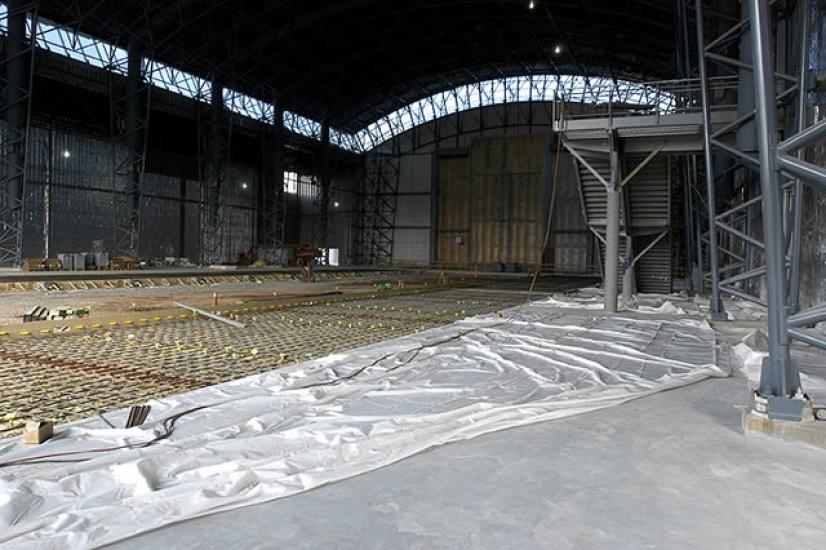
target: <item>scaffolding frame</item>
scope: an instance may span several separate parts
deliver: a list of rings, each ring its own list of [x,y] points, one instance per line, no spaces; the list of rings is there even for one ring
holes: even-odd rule
[[[141,233],[142,190],[146,164],[146,154],[151,106],[152,86],[148,67],[144,64],[142,54],[136,41],[131,40],[127,49],[126,85],[124,90],[117,82],[114,65],[110,66],[107,76],[110,117],[110,137],[112,170],[113,224],[113,254],[135,257],[140,255],[139,241]]]
[[[398,153],[369,153],[366,158],[363,177],[360,182],[357,200],[358,204],[354,243],[355,260],[358,265],[377,265],[390,263],[393,258],[395,223],[398,198],[400,166]]]
[[[798,19],[785,18],[801,37],[797,76],[776,72],[774,52],[780,50],[775,45],[772,28],[776,18],[788,14],[787,5],[771,5],[765,0],[747,0],[748,16],[707,44],[704,38],[702,0],[695,0],[700,75],[703,82],[706,202],[710,222],[707,241],[709,249],[712,317],[724,315],[720,294],[725,293],[763,305],[767,308],[769,355],[764,360],[755,408],[773,418],[798,420],[802,418],[805,401],[798,369],[790,354],[791,340],[826,349],[826,339],[806,328],[826,320],[826,306],[821,303],[799,312],[799,278],[802,190],[804,184],[826,190],[826,170],[803,160],[803,149],[826,135],[826,120],[805,128],[805,107],[809,6],[805,0],[797,1]],[[756,107],[720,130],[712,131],[709,119],[711,107],[707,92],[709,79],[705,66],[707,60],[752,72]],[[722,174],[715,174],[711,158],[716,150],[737,160],[731,170],[751,170],[758,176],[760,193],[722,212],[715,206],[716,182]],[[719,139],[725,134],[735,131],[751,120],[756,123],[756,155],[725,144]],[[715,52],[716,48],[742,36],[748,30],[752,64]],[[796,132],[780,140],[777,131],[778,108],[785,108],[796,98]],[[762,235],[756,234],[756,228],[733,221],[745,211],[758,205],[762,206]],[[765,281],[766,300],[734,285],[761,278]],[[747,256],[757,249],[765,260],[762,266],[750,265]],[[723,266],[717,265],[720,252],[729,259]],[[737,250],[723,244],[739,242]],[[716,234],[718,228],[727,240]]]
[[[7,3],[7,36],[5,52],[0,70],[0,87],[3,93],[3,100],[0,104],[0,118],[4,123],[0,140],[0,265],[20,266],[22,262],[23,233],[28,146],[31,123],[31,102],[35,55],[35,41],[27,33],[27,19],[30,14],[36,27],[38,2],[27,2],[20,0],[12,0]]]

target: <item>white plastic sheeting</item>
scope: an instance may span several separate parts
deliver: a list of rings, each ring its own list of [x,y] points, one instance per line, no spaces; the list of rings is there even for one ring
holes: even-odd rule
[[[709,300],[698,296],[690,297],[684,294],[636,294],[630,303],[625,303],[621,296],[619,305],[622,310],[646,313],[709,316]],[[577,291],[553,298],[549,301],[559,308],[578,308],[596,310],[603,310],[604,294],[601,288],[584,288]],[[766,320],[766,308],[747,301],[724,298],[727,320]]]
[[[800,370],[801,387],[817,404],[826,400],[826,378],[824,378],[824,366],[826,358],[826,351],[804,345],[794,346],[791,353]],[[768,354],[768,342],[766,334],[761,330],[749,330],[745,336],[732,346],[732,350],[742,373],[748,379],[749,387],[753,391],[759,388],[763,360]]]
[[[12,441],[0,446],[0,461],[48,453],[109,446],[152,439],[163,418],[204,404],[210,407],[182,416],[172,437],[150,447],[93,455],[93,460],[76,464],[26,466],[0,471],[0,541],[11,548],[95,547],[181,520],[295,494],[326,483],[370,471],[438,445],[508,428],[590,411],[726,373],[715,364],[714,332],[703,320],[634,313],[611,316],[582,309],[563,310],[550,303],[535,303],[495,316],[476,317],[436,329],[308,363],[153,402],[150,423],[130,430],[104,430],[94,418],[59,429],[54,441],[28,449]],[[109,416],[122,423],[124,411]]]

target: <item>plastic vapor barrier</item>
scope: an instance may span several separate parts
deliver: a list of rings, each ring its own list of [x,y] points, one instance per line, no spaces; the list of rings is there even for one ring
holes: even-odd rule
[[[152,413],[144,427],[108,430],[98,418],[58,427],[55,437],[44,445],[26,447],[13,440],[0,443],[0,463],[30,456],[144,443],[165,432],[164,421],[182,413],[170,436],[146,447],[63,457],[68,459],[91,458],[85,462],[17,466],[0,469],[0,541],[10,548],[58,548],[99,546],[178,521],[287,496],[376,469],[432,447],[499,430],[595,410],[725,373],[715,362],[715,333],[704,320],[633,311],[611,316],[586,309],[560,308],[553,301],[535,303],[494,315],[471,318],[450,325],[311,362],[152,402]],[[106,415],[115,425],[123,426],[126,411]]]

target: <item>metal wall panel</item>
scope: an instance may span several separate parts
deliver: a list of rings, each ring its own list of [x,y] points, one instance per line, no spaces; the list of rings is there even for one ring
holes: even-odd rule
[[[486,265],[501,262],[514,262],[525,265],[537,265],[541,263],[541,248],[543,233],[544,176],[547,154],[546,147],[547,137],[540,135],[503,137],[476,140],[472,148],[472,170],[473,176],[471,196],[473,206],[473,248],[472,263]]]
[[[404,229],[396,228],[394,234],[393,262],[427,264],[430,256],[430,228],[418,229]]]
[[[412,226],[429,229],[431,216],[431,198],[429,194],[426,195],[402,195],[398,197],[395,224],[396,227],[405,228]]]
[[[444,157],[439,159],[439,196],[437,244],[437,262],[441,264],[466,265],[470,260],[468,249],[468,241],[470,236],[469,201],[469,157],[461,157]]]
[[[53,257],[59,252],[92,251],[94,241],[102,240],[104,248],[111,249],[114,229],[113,192],[122,192],[122,182],[112,177],[114,165],[113,155],[120,157],[125,153],[122,147],[113,148],[108,140],[60,130],[34,128],[31,132],[25,201],[24,257],[44,256],[46,241],[45,226],[48,219],[50,252]],[[142,182],[142,227],[140,239],[140,254],[148,257],[179,256],[181,251],[181,212],[184,211],[184,254],[194,261],[198,259],[201,238],[199,201],[203,192],[198,181],[189,181],[186,190],[185,207],[180,206],[180,178],[146,172]],[[228,164],[224,188],[225,206],[225,224],[223,235],[227,258],[249,248],[255,242],[256,220],[256,186],[260,183],[256,169]]]
[[[414,154],[401,157],[399,164],[399,195],[411,192],[422,192],[429,193],[431,189],[432,169],[432,155],[427,154],[419,155]]]
[[[552,236],[543,262],[552,264],[552,268],[557,271],[580,273],[589,271],[589,261],[592,255],[593,237],[585,222],[573,157],[569,153],[562,151],[557,162],[555,153],[550,156],[548,167],[556,177],[552,179],[552,185],[556,187],[554,200],[555,206],[552,215]]]

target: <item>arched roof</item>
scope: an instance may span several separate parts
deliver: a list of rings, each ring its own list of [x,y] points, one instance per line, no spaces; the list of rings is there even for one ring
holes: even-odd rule
[[[474,82],[527,74],[559,74],[590,75],[641,80],[675,77],[675,0],[534,0],[532,10],[528,0],[339,0],[335,1],[265,0],[51,0],[40,3],[40,15],[111,43],[151,50],[147,56],[205,79],[216,78],[233,89],[266,100],[275,95],[286,108],[317,120],[328,118],[333,128],[354,133],[396,110],[439,91]]]

